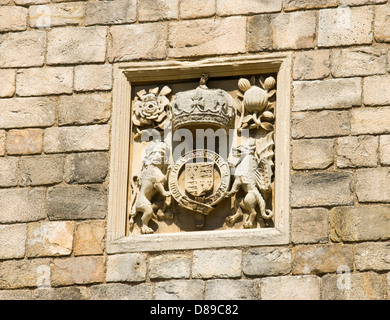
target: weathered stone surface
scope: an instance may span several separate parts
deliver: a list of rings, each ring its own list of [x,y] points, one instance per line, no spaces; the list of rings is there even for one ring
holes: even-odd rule
[[[43,4],[51,2],[48,0],[17,0],[13,2],[18,5],[25,6],[26,6],[34,4]]]
[[[100,283],[104,282],[104,274],[105,270],[104,257],[100,256],[85,256],[81,257],[73,257],[61,259],[57,259],[53,260],[51,272],[53,286],[60,286],[77,284],[81,284]]]
[[[50,28],[58,26],[77,25],[83,22],[85,11],[85,4],[81,2],[72,2],[70,3],[64,3],[45,5],[35,5],[29,7],[29,19],[30,27],[35,28]]]
[[[28,129],[18,130],[14,130],[10,130],[7,135],[7,140],[6,144],[7,152],[10,155],[34,154],[38,154],[42,152],[42,142],[43,130],[39,129]]]
[[[384,136],[380,136],[380,160],[381,164],[388,165],[390,165],[390,135],[382,135]]]
[[[33,294],[34,300],[84,300],[88,299],[88,288],[84,287],[70,286],[72,287],[52,288],[46,288],[38,289],[34,290]]]
[[[27,29],[27,9],[19,6],[2,6],[0,9],[0,32],[22,31]]]
[[[260,296],[261,300],[320,300],[320,293],[321,281],[319,277],[315,276],[282,276],[280,277],[270,277],[262,278],[260,282]]]
[[[356,135],[363,134],[375,134],[390,133],[390,107],[384,107],[380,108],[367,108],[352,110],[351,115],[351,132]]]
[[[356,269],[361,271],[370,270],[377,271],[390,270],[390,243],[379,243],[367,243],[357,244],[355,247],[355,261]]]
[[[62,96],[59,98],[58,113],[58,123],[61,127],[63,125],[84,124],[106,123],[110,118],[111,106],[111,93],[94,93],[92,94],[78,94],[70,96]]]
[[[321,291],[323,300],[380,300],[384,299],[385,293],[385,282],[382,276],[371,272],[366,273],[353,273],[331,274],[325,275],[322,279],[322,287]]]
[[[351,131],[351,117],[349,112],[345,111],[323,111],[319,112],[296,112],[292,114],[292,138],[307,138],[328,137],[349,135]]]
[[[334,147],[334,143],[333,139],[312,139],[308,140],[306,139],[304,140],[297,140],[292,142],[292,163],[294,169],[324,169],[332,165],[333,161]]]
[[[111,62],[128,61],[140,59],[161,59],[165,58],[167,49],[166,47],[167,41],[168,25],[165,23],[150,23],[148,24],[127,25],[121,26],[112,26],[110,29],[110,33],[111,37],[108,52],[109,61]]]
[[[6,259],[23,258],[25,253],[25,247],[27,236],[27,224],[14,224],[10,225],[0,225],[0,243],[2,244],[0,247],[0,259]]]
[[[76,91],[89,91],[108,90],[112,90],[112,67],[109,63],[105,65],[84,65],[75,67],[75,79],[74,86]]]
[[[8,301],[13,300],[32,300],[33,298],[32,293],[30,290],[26,289],[17,289],[15,290],[0,290],[0,300],[4,300]]]
[[[243,259],[243,271],[245,275],[254,276],[277,275],[281,275],[288,274],[291,270],[291,251],[287,248],[271,247],[262,248],[250,249],[244,254]]]
[[[41,155],[43,156],[26,157],[22,157],[20,161],[20,179],[19,181],[21,186],[27,186],[46,185],[51,184],[58,183],[62,182],[63,177],[64,165],[64,157],[61,155]]]
[[[179,13],[180,11],[180,17],[183,19],[190,19],[204,17],[209,17],[215,14],[215,4],[213,1],[205,0],[181,0],[179,4],[180,6]]]
[[[388,26],[388,22],[390,15],[390,5],[385,5],[381,6],[376,6],[375,9],[375,21],[374,32],[375,40],[379,42],[389,42],[390,40],[390,32]]]
[[[0,223],[12,223],[36,221],[47,217],[46,190],[42,188],[36,189],[8,189],[0,190],[0,212],[2,213],[0,216]]]
[[[178,14],[179,0],[161,0],[157,1],[153,0],[144,0],[138,3],[139,17],[139,21],[145,22],[146,21],[152,21],[165,20],[178,19]]]
[[[271,15],[266,14],[264,15],[260,15],[252,16],[248,17],[248,49],[250,52],[254,52],[268,50],[272,50],[272,38],[271,19]]]
[[[378,137],[370,136],[352,136],[350,137],[343,137],[337,139],[337,160],[336,158],[337,167],[341,168],[354,167],[373,167],[377,166],[378,141]]]
[[[373,16],[373,12],[372,8],[367,6],[368,7],[340,7],[336,9],[323,9],[319,11],[319,19],[318,42],[318,47],[324,47],[361,44],[370,44],[373,39],[372,24]]]
[[[353,204],[353,174],[346,172],[323,172],[325,173],[305,174],[296,174],[292,176],[291,195],[292,199],[290,204],[294,207],[308,207],[319,206],[342,205],[346,205]]]
[[[68,183],[94,183],[103,182],[107,176],[108,170],[108,157],[106,153],[102,153],[85,153],[68,155],[66,158],[65,167],[65,171],[64,180]]]
[[[246,21],[245,17],[230,17],[221,20],[211,19],[192,20],[175,22],[170,24],[168,41],[169,43],[168,56],[172,57],[201,56],[208,55],[244,53],[246,50]],[[186,37],[182,36],[186,33]]]
[[[210,280],[206,282],[205,300],[259,300],[259,280],[248,280],[244,279],[240,280],[223,279],[216,279],[214,280]]]
[[[13,289],[29,287],[36,287],[40,286],[44,282],[50,284],[50,259],[34,259],[32,260],[12,260],[0,262],[0,289]]]
[[[72,251],[73,243],[74,222],[68,221],[62,221],[58,222],[40,222],[30,223],[28,227],[28,237],[26,245],[27,256],[31,257],[54,256],[70,255]]]
[[[378,4],[385,3],[388,1],[386,0],[340,0],[340,5],[349,6],[361,5],[370,4]]]
[[[387,51],[386,48],[380,47],[364,47],[362,48],[334,49],[332,55],[332,74],[336,77],[364,76],[369,75],[382,74],[386,73],[386,55]]]
[[[103,254],[104,246],[104,239],[106,231],[105,229],[106,225],[104,221],[86,221],[76,225],[75,234],[74,249],[73,251],[75,256],[84,255],[96,255]]]
[[[146,272],[147,268],[146,263],[147,258],[146,254],[135,253],[126,254],[112,255],[108,256],[107,264],[106,281],[109,282],[118,282],[122,281],[131,282],[140,282],[146,280]]]
[[[16,157],[9,157],[3,158],[5,157],[1,158],[0,159],[0,187],[12,187],[17,185],[18,183],[18,173],[19,159]]]
[[[107,203],[107,196],[105,187],[98,185],[89,185],[87,186],[61,186],[53,187],[48,189],[48,215],[51,220],[65,220],[102,219],[106,217]]]
[[[168,279],[189,278],[191,270],[191,257],[186,255],[178,254],[167,254],[150,258],[149,269],[149,275],[150,279]]]
[[[4,130],[0,130],[0,156],[4,156],[5,152],[5,145],[6,137],[5,132]]]
[[[373,206],[341,207],[333,208],[330,212],[331,239],[335,241],[370,241],[390,239],[390,206],[382,205],[371,205]]]
[[[293,88],[294,100],[293,111],[313,110],[350,108],[353,106],[360,106],[362,102],[362,95],[361,84],[362,82],[360,78],[350,78],[348,79],[334,79],[310,81],[295,81],[293,84]]]
[[[296,209],[292,210],[291,221],[291,239],[293,243],[318,243],[327,242],[328,238],[328,210],[321,208],[311,208],[309,209]]]
[[[18,70],[16,80],[16,93],[20,96],[40,96],[54,94],[72,93],[73,89],[73,68],[69,67],[54,67],[50,68],[35,68]]]
[[[388,89],[390,85],[390,76],[374,76],[372,77],[368,77],[364,79],[364,88],[363,86],[364,94],[364,103],[367,105],[390,105],[390,94]]]
[[[94,126],[70,127],[54,127],[45,130],[44,143],[44,151],[48,153],[56,153],[76,151],[95,151],[108,150],[109,146],[109,125],[96,125]]]
[[[294,80],[309,80],[322,79],[330,75],[330,50],[312,50],[308,51],[296,52],[295,56],[293,68],[293,76]]]
[[[0,69],[0,83],[2,83],[2,85],[0,88],[0,97],[2,98],[7,97],[11,97],[14,95],[16,88],[16,84],[15,80],[16,78],[16,71],[12,69]]]
[[[296,10],[305,9],[322,8],[333,7],[337,7],[339,3],[339,0],[284,0],[283,4],[283,8],[285,11]]]
[[[194,251],[192,273],[193,278],[232,278],[241,276],[241,250],[202,250],[200,251]]]
[[[336,272],[339,266],[348,266],[351,270],[353,266],[353,250],[352,246],[344,245],[339,245],[328,244],[324,245],[300,246],[292,248],[292,274],[322,274]]]
[[[111,283],[109,284],[95,285],[90,287],[90,300],[152,300],[152,285],[148,283],[144,283],[135,285],[131,285],[119,283]]]
[[[110,25],[114,24],[131,23],[136,22],[137,16],[137,0],[112,0],[114,1],[102,2],[104,1],[92,2],[86,2],[86,10],[85,25],[90,26],[88,25],[106,24]]]
[[[8,129],[13,128],[42,127],[53,126],[55,119],[55,110],[56,104],[55,99],[43,97],[41,98],[26,98],[4,99],[0,99],[0,128]]]
[[[357,197],[359,202],[390,202],[390,168],[383,168],[361,169],[357,171],[356,178],[356,191]]]
[[[159,282],[155,284],[154,299],[159,300],[203,300],[203,297],[205,289],[205,282],[202,280],[171,280],[169,281]]]
[[[0,52],[2,53],[0,61],[0,67],[3,68],[42,66],[45,58],[46,38],[46,33],[43,31],[27,31],[23,32],[0,34]],[[14,53],[18,51],[18,55]]]
[[[217,9],[217,15],[221,16],[232,15],[238,15],[253,14],[273,12],[277,12],[281,11],[282,4],[282,0],[259,0],[255,1],[251,0],[230,0],[232,1],[217,0],[216,11]]]
[[[46,61],[48,65],[57,64],[72,64],[81,63],[104,62],[106,53],[106,27],[99,26],[97,27],[85,27],[63,28],[55,28],[50,31],[48,35],[48,45]]]

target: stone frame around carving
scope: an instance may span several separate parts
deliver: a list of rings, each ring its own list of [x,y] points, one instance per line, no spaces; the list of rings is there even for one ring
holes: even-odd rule
[[[290,127],[291,83],[291,53],[282,53],[280,54],[252,55],[213,58],[193,61],[163,61],[124,63],[114,65],[113,109],[112,114],[108,217],[106,244],[108,253],[140,252],[174,250],[238,247],[245,246],[279,245],[289,243],[290,195]],[[160,81],[177,81],[199,78],[204,72],[213,77],[242,76],[265,73],[277,73],[277,89],[275,148],[275,224],[274,228],[234,230],[199,231],[165,234],[157,234],[126,236],[128,182],[131,130],[131,87],[135,85],[146,84]]]

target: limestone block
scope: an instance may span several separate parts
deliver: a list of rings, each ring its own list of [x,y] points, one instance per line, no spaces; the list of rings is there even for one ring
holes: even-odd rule
[[[16,80],[16,93],[20,96],[41,96],[53,94],[72,93],[73,89],[73,68],[69,67],[52,67],[48,68],[35,68],[18,70]]]
[[[43,4],[51,2],[48,0],[16,0],[14,1],[16,5],[27,6],[37,4]]]
[[[244,279],[240,280],[222,279],[216,279],[214,280],[208,280],[206,283],[205,300],[259,300],[259,280],[250,280]]]
[[[382,205],[369,205],[371,206],[347,207],[343,207],[333,208],[330,212],[331,239],[335,241],[366,241],[385,240],[390,238],[390,206]]]
[[[321,137],[344,136],[350,134],[351,128],[351,117],[349,112],[345,111],[323,111],[319,112],[294,112],[292,115],[292,138],[314,138]]]
[[[112,90],[112,67],[109,63],[105,65],[84,65],[75,67],[75,79],[74,86],[76,91],[87,91],[108,90]]]
[[[326,244],[322,245],[302,246],[293,247],[292,251],[292,274],[323,274],[336,272],[339,266],[346,266],[352,269],[353,267],[353,248],[349,245],[341,245]]]
[[[181,0],[179,6],[180,4],[180,6],[179,10],[181,19],[191,19],[203,17],[209,17],[215,14],[215,3],[214,1],[206,0]]]
[[[362,48],[335,49],[332,53],[332,74],[336,77],[364,76],[369,75],[382,74],[386,73],[386,55],[387,51],[386,48],[380,47],[364,47]]]
[[[0,68],[27,67],[42,66],[45,58],[46,40],[46,32],[42,31],[26,31],[24,32],[20,32],[0,34],[0,51],[2,54],[0,61]],[[14,53],[18,51],[18,55]]]
[[[310,207],[319,206],[342,205],[346,205],[353,204],[354,197],[353,196],[353,174],[346,172],[326,172],[322,173],[309,174],[303,173],[292,175],[291,194],[292,199],[290,204],[294,207]]]
[[[8,129],[15,128],[40,127],[46,127],[54,125],[55,118],[56,100],[52,98],[41,97],[43,98],[26,98],[4,99],[0,99],[0,128]]]
[[[15,290],[0,290],[0,300],[7,300],[5,301],[14,300],[32,300],[33,298],[32,293],[30,290],[26,289],[17,289]],[[0,3],[1,5],[1,0]]]
[[[62,182],[63,178],[64,166],[64,157],[61,155],[42,155],[40,156],[22,157],[20,161],[20,177],[19,182],[21,186],[27,186],[46,185],[51,184],[58,183]]]
[[[316,276],[310,276],[307,275],[303,276],[292,276],[270,277],[262,278],[260,282],[260,296],[261,300],[320,300],[320,295],[321,279]]]
[[[186,255],[180,254],[167,254],[150,258],[149,269],[149,275],[150,279],[170,279],[189,278],[191,270],[191,257]]]
[[[108,52],[109,61],[111,62],[128,61],[140,59],[162,59],[166,57],[166,49],[168,26],[166,23],[152,23],[148,24],[127,25],[121,26],[111,26],[110,31],[111,37]]]
[[[85,186],[59,186],[48,188],[48,215],[51,220],[73,220],[96,219],[102,219],[106,217],[107,203],[107,196],[105,187],[98,185],[89,185]]]
[[[0,190],[0,212],[2,213],[0,216],[0,223],[8,223],[29,222],[44,219],[47,217],[46,189],[41,188],[31,189],[24,188],[20,189],[6,189]]]
[[[29,287],[36,287],[46,284],[50,285],[50,259],[39,259],[25,260],[12,260],[0,262],[0,289],[15,289]]]
[[[25,247],[27,236],[27,224],[14,224],[10,225],[0,225],[0,241],[2,245],[0,247],[0,259],[6,259],[23,258],[25,254]]]
[[[117,282],[121,281],[132,282],[140,282],[146,280],[146,269],[147,271],[146,262],[147,258],[146,254],[134,253],[126,254],[112,255],[108,256],[107,265],[106,282]]]
[[[157,1],[153,0],[144,0],[139,2],[138,6],[139,16],[139,21],[143,22],[147,21],[170,20],[174,19],[178,19],[178,14],[179,0],[161,0]]]
[[[75,229],[74,254],[75,256],[84,255],[96,255],[103,254],[104,245],[105,227],[105,221],[86,221],[78,224]]]
[[[365,273],[349,273],[331,274],[325,275],[322,279],[322,287],[321,291],[323,300],[383,300],[385,296],[385,281],[382,275],[371,272]]]
[[[322,8],[333,7],[337,7],[339,3],[339,0],[284,0],[283,5],[283,9],[286,11],[305,9]]]
[[[93,183],[104,182],[105,179],[108,173],[108,168],[109,166],[107,153],[97,153],[83,153],[67,155],[65,163],[65,171],[64,180],[68,183]]]
[[[69,64],[101,62],[105,62],[106,48],[106,28],[102,26],[95,27],[85,27],[63,28],[53,28],[48,34],[47,65],[57,64]]]
[[[202,250],[200,251],[194,251],[192,273],[193,278],[232,278],[241,276],[241,250]]]
[[[154,299],[159,300],[203,300],[203,297],[205,289],[205,284],[203,280],[171,280],[169,281],[159,282],[155,284]]]
[[[381,164],[386,165],[390,165],[390,135],[382,135],[384,136],[380,136],[380,158]]]
[[[83,287],[71,286],[72,287],[48,288],[43,288],[34,290],[33,295],[34,300],[86,300],[89,296],[87,287]]]
[[[0,88],[0,97],[2,98],[7,97],[11,97],[14,95],[16,87],[15,78],[16,80],[16,71],[12,69],[0,69],[0,82],[2,85]]]
[[[27,29],[27,15],[28,9],[18,6],[2,6],[0,9],[0,32],[22,31]]]
[[[58,122],[59,126],[65,125],[84,124],[106,123],[109,120],[111,111],[111,93],[93,93],[91,94],[78,94],[71,96],[60,96],[58,106]]]
[[[349,137],[343,137],[337,139],[337,150],[336,161],[337,167],[341,168],[356,167],[377,167],[378,149],[378,137],[370,136],[351,136]]]
[[[94,285],[90,287],[90,300],[152,300],[152,284],[147,283],[143,283],[134,285],[125,284],[121,283],[111,283],[109,284]]]
[[[295,80],[309,80],[322,79],[327,77],[330,73],[330,50],[313,50],[311,51],[296,52],[295,56],[293,68],[293,76]]]
[[[34,5],[29,7],[29,22],[31,28],[50,28],[59,26],[76,25],[82,23],[85,13],[85,4],[81,2],[74,2],[70,3],[64,3],[45,5]]]
[[[340,5],[347,6],[363,5],[368,4],[366,5],[373,4],[378,4],[385,3],[388,1],[386,0],[340,0]]]
[[[318,47],[326,47],[347,45],[370,44],[373,39],[372,25],[373,17],[373,12],[372,8],[367,6],[368,7],[340,7],[336,9],[323,9],[319,11],[319,19],[318,42]]]
[[[292,142],[292,163],[294,169],[324,169],[328,167],[333,164],[334,143],[333,139],[306,139],[302,140],[296,140]]]
[[[4,130],[0,130],[0,156],[4,156],[5,152],[5,145],[6,137],[5,132]]]
[[[96,125],[94,126],[70,127],[55,127],[46,129],[44,137],[44,150],[48,153],[56,153],[76,151],[97,151],[108,150],[109,146],[109,125]]]
[[[217,11],[217,15],[222,16],[233,15],[257,14],[262,13],[277,12],[281,11],[282,4],[282,0],[259,0],[255,1],[251,0],[232,0],[228,1],[222,0],[217,0],[217,5],[216,7]]]
[[[356,269],[360,271],[371,270],[377,271],[390,270],[390,247],[389,243],[363,243],[355,245],[355,259]]]
[[[39,129],[29,129],[17,130],[16,129],[8,131],[6,144],[7,154],[12,155],[17,155],[38,154],[42,152],[42,142],[43,130]]]
[[[254,52],[268,50],[272,50],[272,36],[271,19],[271,15],[266,14],[253,16],[248,17],[248,49],[250,52]]]
[[[288,274],[291,270],[291,253],[289,248],[268,247],[264,248],[249,249],[244,255],[243,258],[243,271],[245,275],[250,276],[258,276],[279,275],[283,275]]]
[[[356,178],[356,191],[357,197],[359,202],[390,202],[390,168],[382,167],[384,168],[361,169],[357,171]]]
[[[352,110],[351,115],[351,132],[356,135],[363,134],[377,134],[390,133],[390,107],[384,107],[380,108],[367,108]]]
[[[0,159],[0,187],[10,187],[17,186],[18,182],[18,171],[19,159],[16,157],[3,157],[1,158]]]
[[[311,208],[309,209],[296,209],[292,210],[291,221],[291,239],[293,243],[320,243],[328,241],[328,235],[329,231],[328,224],[328,211],[324,208]]]
[[[73,242],[74,222],[70,221],[62,221],[58,222],[38,222],[30,223],[28,227],[28,236],[26,245],[27,257],[59,256],[70,255],[73,247]]]
[[[210,55],[245,53],[246,49],[246,21],[245,17],[230,17],[223,19],[210,19],[192,20],[175,22],[170,24],[168,43],[169,41],[168,56],[171,57],[199,56]],[[182,36],[186,33],[186,37]]]
[[[361,87],[362,81],[360,78],[349,78],[347,79],[333,79],[309,81],[295,81],[293,84],[293,90],[294,100],[293,111],[313,110],[330,109],[341,109],[350,108],[353,106],[360,106],[362,102],[362,91]]]
[[[390,85],[390,76],[373,76],[371,77],[366,77],[364,80],[364,88],[363,86],[364,94],[364,103],[367,105],[390,105],[390,94],[388,89]]]
[[[379,42],[389,42],[390,40],[390,32],[388,26],[388,22],[390,15],[390,5],[385,5],[381,6],[376,6],[375,9],[375,21],[374,32],[375,40]]]
[[[100,256],[84,256],[82,257],[73,257],[61,259],[57,259],[53,260],[51,276],[52,276],[52,287],[69,285],[78,284],[103,283],[104,279],[104,272],[105,270],[104,257]]]
[[[131,23],[136,22],[137,16],[137,0],[112,0],[114,1],[102,2],[104,1],[92,2],[86,2],[86,11],[85,26],[102,24],[107,25],[127,23]]]

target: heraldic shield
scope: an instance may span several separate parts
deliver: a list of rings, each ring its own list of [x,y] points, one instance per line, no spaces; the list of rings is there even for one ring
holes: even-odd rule
[[[194,197],[198,197],[205,196],[212,191],[214,184],[214,163],[208,163],[202,162],[204,163],[185,163],[185,190]]]

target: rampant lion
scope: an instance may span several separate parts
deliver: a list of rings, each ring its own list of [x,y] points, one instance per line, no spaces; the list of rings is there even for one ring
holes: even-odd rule
[[[133,191],[133,195],[130,207],[130,228],[133,228],[134,224],[134,218],[138,213],[142,213],[141,222],[142,220],[141,233],[144,234],[149,234],[154,233],[154,230],[148,226],[149,222],[152,218],[168,219],[172,219],[171,215],[162,213],[166,208],[166,201],[155,201],[152,203],[154,196],[158,193],[165,197],[170,197],[170,192],[165,190],[164,186],[166,179],[168,165],[169,153],[170,153],[168,145],[164,142],[158,141],[152,141],[146,148],[146,153],[141,171],[139,175],[134,177]],[[159,209],[157,215],[153,212],[157,209]]]
[[[267,220],[272,218],[273,214],[272,210],[266,208],[266,200],[270,198],[272,194],[272,159],[273,154],[272,150],[273,144],[272,133],[269,133],[263,141],[263,145],[260,150],[256,153],[256,145],[251,143],[234,148],[235,156],[240,156],[241,158],[235,169],[234,180],[231,190],[225,197],[230,197],[237,193],[241,188],[246,193],[244,197],[236,198],[234,205],[235,214],[226,218],[227,223],[234,224],[238,218],[243,216],[242,208],[250,213],[244,224],[244,228],[251,228],[255,227],[255,219],[257,215],[257,205],[260,209],[260,213],[262,218]]]

